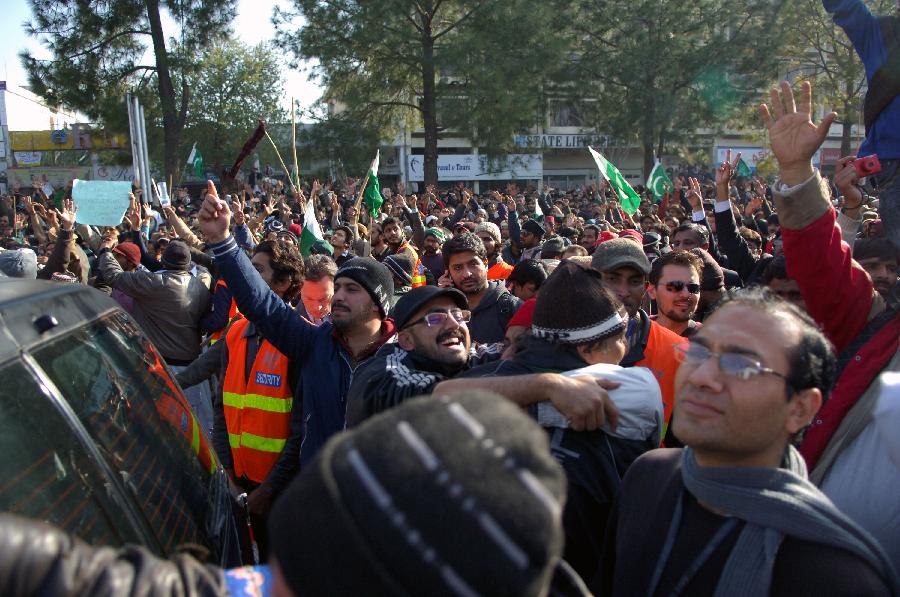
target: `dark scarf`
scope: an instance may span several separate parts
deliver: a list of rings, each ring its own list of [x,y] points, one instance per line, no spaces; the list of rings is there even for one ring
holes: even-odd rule
[[[791,445],[780,468],[709,468],[699,466],[691,449],[686,447],[683,452],[682,477],[685,488],[702,504],[746,522],[720,576],[715,595],[719,597],[767,595],[771,585],[773,565],[782,539],[787,535],[803,540],[832,546],[853,553],[871,566],[897,594],[898,580],[889,559],[876,541],[835,507],[828,497],[806,479],[806,467],[800,454]],[[666,546],[674,542],[680,521],[675,515],[666,542]],[[657,584],[662,571],[658,569],[651,586]],[[662,557],[659,562],[664,566],[666,557]]]

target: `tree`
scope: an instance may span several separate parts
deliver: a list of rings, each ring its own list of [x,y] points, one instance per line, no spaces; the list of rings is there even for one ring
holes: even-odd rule
[[[833,107],[838,114],[838,123],[842,123],[841,156],[852,154],[852,125],[858,122],[860,118],[866,80],[864,67],[850,41],[842,29],[834,23],[831,17],[824,9],[821,0],[800,0],[796,5],[796,12],[790,29],[791,41],[787,55],[791,56],[791,72],[798,72],[813,82],[818,101],[829,108]],[[896,0],[868,0],[868,5],[873,14],[888,15],[893,13]]]
[[[699,128],[714,128],[725,121],[746,102],[758,99],[759,88],[765,88],[776,72],[777,58],[782,42],[779,27],[782,20],[781,3],[770,0],[748,0],[739,4],[724,0],[577,0],[572,4],[573,42],[578,56],[573,67],[584,83],[578,87],[584,97],[595,99],[590,120],[598,129],[624,140],[637,139],[643,150],[644,175],[648,175],[654,164],[654,155],[661,155],[669,144],[688,138]]]
[[[250,47],[232,40],[215,43],[205,50],[197,68],[191,77],[189,86],[193,95],[187,115],[186,138],[181,151],[186,156],[185,150],[196,140],[206,161],[218,172],[230,165],[261,117],[271,124],[284,122],[285,112],[278,106],[283,96],[283,84],[278,58],[271,47],[264,44]]]
[[[60,0],[29,0],[34,19],[24,25],[28,34],[39,38],[52,54],[51,60],[37,60],[26,51],[20,54],[32,90],[52,105],[62,105],[84,113],[96,121],[121,121],[124,110],[122,95],[133,89],[144,90],[148,81],[155,84],[155,97],[161,114],[164,142],[164,174],[173,175],[179,164],[177,153],[181,134],[186,122],[190,96],[188,77],[197,54],[212,39],[224,33],[235,14],[237,0],[132,0],[64,2]],[[161,11],[164,7],[179,26],[179,40],[165,40]],[[148,50],[151,58],[149,65],[143,62]]]
[[[277,42],[298,61],[313,59],[319,63],[314,72],[328,88],[327,97],[335,107],[329,118],[361,123],[380,130],[383,136],[395,131],[401,118],[424,126],[425,182],[437,183],[437,143],[442,130],[452,130],[467,137],[494,156],[512,144],[514,133],[531,128],[544,112],[542,87],[546,77],[563,62],[565,45],[560,35],[562,13],[556,1],[536,2],[525,0],[383,0],[372,2],[346,0],[294,0],[294,12],[276,12]],[[306,24],[298,30],[291,23],[300,16]]]

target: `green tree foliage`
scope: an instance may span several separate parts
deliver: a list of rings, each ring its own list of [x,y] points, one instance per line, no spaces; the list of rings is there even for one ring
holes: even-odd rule
[[[181,153],[186,157],[192,143],[197,142],[207,165],[219,172],[225,167],[230,167],[245,142],[257,125],[260,118],[272,124],[282,123],[290,117],[279,106],[284,94],[281,70],[275,50],[265,44],[249,47],[233,40],[226,40],[214,44],[205,50],[189,81],[192,95]],[[270,146],[265,139],[263,145]]]
[[[437,183],[437,142],[442,130],[464,135],[493,155],[510,148],[514,133],[533,127],[543,111],[543,81],[564,61],[565,41],[559,33],[563,15],[556,1],[538,2],[527,0],[383,0],[377,2],[294,0],[293,12],[275,14],[279,44],[293,55],[295,63],[312,58],[318,64],[314,72],[328,88],[328,98],[335,106],[328,118],[360,123],[380,131],[384,137],[396,131],[396,124],[401,118],[424,126],[425,182]],[[294,24],[302,18],[306,25],[298,29]]]
[[[764,89],[777,74],[777,58],[783,42],[780,27],[786,15],[781,11],[785,2],[768,0],[747,0],[738,4],[725,0],[577,0],[571,5],[572,41],[577,57],[572,67],[580,82],[576,89],[587,100],[589,124],[624,141],[637,141],[643,149],[645,176],[652,170],[654,154],[662,155],[668,146],[688,139],[698,128],[715,129],[747,103],[758,99],[760,89]]]
[[[852,154],[852,124],[862,124],[861,112],[866,86],[866,79],[864,67],[850,41],[842,29],[834,23],[830,15],[825,11],[821,0],[796,0],[792,4],[793,14],[789,29],[789,45],[785,54],[790,57],[788,74],[804,77],[813,83],[817,101],[828,109],[834,109],[838,114],[838,123],[842,124],[841,156]],[[889,15],[894,13],[896,0],[867,0],[868,8],[876,15]]]
[[[139,90],[147,101],[151,95],[148,84],[154,87],[148,113],[157,107],[161,118],[164,146],[164,172],[166,176],[173,174],[180,163],[177,154],[182,131],[186,123],[191,90],[188,79],[198,53],[213,39],[225,33],[235,14],[236,0],[116,0],[112,2],[93,0],[70,2],[59,0],[30,0],[33,19],[24,25],[27,33],[38,38],[53,56],[48,60],[38,60],[25,51],[20,55],[33,91],[52,105],[63,105],[86,114],[94,120],[109,124],[120,131],[125,111],[123,96],[126,91]],[[165,39],[162,23],[163,9],[179,25],[178,39]]]

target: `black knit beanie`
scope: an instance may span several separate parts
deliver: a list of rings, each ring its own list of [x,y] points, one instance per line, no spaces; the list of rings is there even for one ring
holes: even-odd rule
[[[564,473],[549,451],[546,433],[509,401],[494,394],[479,392],[465,395],[424,397],[409,401],[365,422],[360,427],[333,437],[276,502],[269,520],[272,550],[288,585],[299,595],[307,597],[342,595],[462,595],[529,596],[546,595],[564,544],[561,521],[566,483]]]
[[[178,240],[171,240],[163,252],[160,262],[167,270],[182,271],[191,271],[191,255],[189,247],[184,243]]]
[[[403,286],[410,286],[412,283],[412,278],[415,268],[415,264],[406,252],[385,256],[383,263],[396,277],[404,282]]]
[[[627,323],[620,314],[621,305],[602,287],[602,275],[595,270],[584,267],[570,260],[564,260],[541,286],[532,321],[531,335],[554,343],[581,344],[611,336],[622,331]]]
[[[347,277],[355,281],[364,287],[379,308],[382,319],[386,318],[390,308],[390,298],[394,292],[394,286],[391,273],[384,265],[373,259],[364,257],[356,257],[348,260],[338,269],[334,277],[335,281],[342,277]]]

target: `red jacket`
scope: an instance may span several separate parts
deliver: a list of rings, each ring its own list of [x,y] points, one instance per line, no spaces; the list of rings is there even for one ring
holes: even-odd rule
[[[873,304],[874,288],[870,277],[851,257],[850,247],[842,241],[840,229],[836,224],[836,213],[832,207],[817,220],[800,230],[781,229],[788,274],[798,282],[809,313],[821,327],[840,355],[866,327]],[[900,317],[896,317],[884,326],[856,351],[843,370],[829,399],[819,412],[809,429],[800,448],[809,468],[813,468],[847,413],[895,354],[900,344]]]

